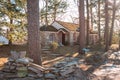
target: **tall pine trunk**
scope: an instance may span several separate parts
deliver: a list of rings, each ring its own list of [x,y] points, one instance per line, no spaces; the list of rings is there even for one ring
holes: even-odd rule
[[[27,15],[28,25],[28,53],[29,57],[33,59],[34,61],[34,63],[41,65],[41,53],[40,38],[39,23],[39,0],[33,0],[35,1],[31,0],[27,0],[27,7],[28,11]]]
[[[92,4],[90,7],[90,29],[93,30],[93,11]],[[91,0],[89,1],[91,2]],[[93,3],[89,3],[91,4]]]
[[[55,22],[56,19],[57,9],[55,5],[54,10],[53,19]]]
[[[105,30],[104,34],[105,40],[105,50],[106,52],[109,48],[109,19],[108,6],[108,0],[105,0]]]
[[[79,49],[79,53],[82,54],[83,54],[83,53],[82,49],[85,48],[85,41],[86,43],[85,36],[85,23],[84,10],[84,0],[79,0],[79,25],[80,29],[79,36],[79,45],[80,43]]]
[[[45,0],[46,6],[46,10],[45,21],[46,26],[45,29],[45,31],[48,25],[48,0]]]
[[[116,12],[116,6],[115,8],[116,4],[116,0],[114,0],[113,11],[112,17],[112,21],[111,25],[110,32],[109,45],[113,44],[112,43],[112,40],[114,27],[115,16]]]
[[[12,28],[11,26],[9,31],[7,31],[7,36],[8,38],[10,33],[11,34],[13,30],[13,26]],[[9,45],[12,45],[12,37],[10,37],[9,40]],[[10,19],[10,23],[12,26],[13,22],[13,19]]]
[[[89,2],[90,1],[86,0],[86,4],[87,14],[87,21],[86,30],[87,28],[86,35],[86,45],[89,45],[89,32],[90,34],[89,25]]]
[[[101,42],[101,31],[100,20],[101,16],[100,18],[100,0],[98,0],[98,31],[99,43]]]
[[[119,50],[120,48],[120,29],[119,32],[119,40],[118,45],[119,43]]]

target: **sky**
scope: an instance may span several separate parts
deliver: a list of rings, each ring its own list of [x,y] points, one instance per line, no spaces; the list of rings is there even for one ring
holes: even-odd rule
[[[67,0],[68,5],[69,5],[67,9],[66,8],[66,13],[63,14],[58,16],[57,20],[59,20],[67,22],[73,22],[72,19],[73,18],[78,17],[78,9],[77,4],[75,4],[74,0]],[[43,5],[41,3],[43,3],[42,0],[40,0],[40,8],[42,8]]]
[[[75,4],[74,0],[69,0],[67,1],[69,5],[69,6],[66,11],[68,13],[66,13],[62,16],[62,20],[68,22],[72,22],[72,18],[77,18],[78,16],[78,9],[77,4]]]

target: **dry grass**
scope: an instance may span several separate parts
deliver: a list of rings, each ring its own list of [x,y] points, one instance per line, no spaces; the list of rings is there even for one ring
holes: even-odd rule
[[[47,54],[42,53],[42,58],[43,64],[46,63],[52,64],[53,60],[55,63],[55,61],[59,61],[63,59],[64,56],[65,57],[66,56],[70,56],[77,57],[79,55],[78,52],[78,46],[62,46],[64,47],[60,47],[53,52],[51,52]],[[15,51],[13,50],[18,51],[26,51],[27,50],[27,46],[25,45],[14,45],[10,46],[6,45],[7,46],[0,46],[0,66],[2,66],[7,60],[7,59],[10,55],[10,51],[12,50]],[[58,59],[60,57],[62,57],[63,58],[60,58],[59,60],[55,60]]]
[[[79,46],[77,45],[73,46],[67,46],[59,47],[59,48],[55,50],[55,53],[61,54],[66,55],[64,54],[71,55],[78,52],[78,50]]]
[[[20,46],[16,45],[8,46],[10,45],[3,45],[5,46],[0,46],[0,70],[3,66],[5,62],[6,64],[7,60],[7,59],[10,55],[10,51],[13,50],[18,51],[22,51],[26,50],[26,46],[24,45],[18,45]]]
[[[110,49],[117,50],[119,47],[119,45],[117,44],[112,44],[110,47]]]

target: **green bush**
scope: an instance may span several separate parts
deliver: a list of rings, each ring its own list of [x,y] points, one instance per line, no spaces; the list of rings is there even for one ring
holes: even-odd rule
[[[50,48],[54,51],[58,48],[58,43],[57,42],[53,42],[50,44]]]

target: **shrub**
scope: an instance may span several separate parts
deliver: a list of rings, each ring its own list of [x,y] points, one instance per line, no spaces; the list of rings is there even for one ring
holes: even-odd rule
[[[57,42],[53,42],[50,44],[50,48],[54,51],[58,48],[58,43]]]

